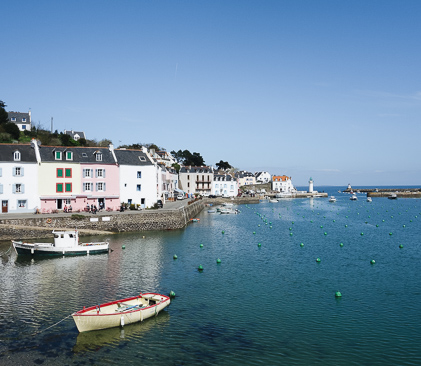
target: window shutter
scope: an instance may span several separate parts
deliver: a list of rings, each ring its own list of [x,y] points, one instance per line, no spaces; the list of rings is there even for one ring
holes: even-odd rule
[[[85,178],[86,174],[86,169],[83,169],[83,178]]]
[[[21,186],[21,193],[25,193],[25,186],[23,183]]]
[[[21,176],[24,176],[24,169],[22,166],[21,171]]]
[[[105,193],[106,187],[106,183],[103,183],[103,190]]]
[[[2,168],[0,168],[0,178],[2,175]]]
[[[96,183],[96,191],[98,191],[98,183]]]
[[[85,186],[86,186],[84,182],[83,184],[83,192],[85,192]]]
[[[12,192],[15,193],[16,193],[16,184],[13,184],[12,188]]]
[[[13,168],[13,170],[12,175],[15,176],[16,176],[16,168]]]
[[[94,177],[93,176],[93,169],[89,170],[91,171],[90,174],[90,178]]]
[[[3,186],[4,185],[0,184],[0,194],[3,194]]]
[[[105,169],[103,169],[103,178],[105,178]],[[1,174],[0,173],[0,175],[1,175]],[[104,188],[104,190],[105,190],[105,189]]]
[[[97,179],[98,175],[98,169],[95,169],[95,176]]]

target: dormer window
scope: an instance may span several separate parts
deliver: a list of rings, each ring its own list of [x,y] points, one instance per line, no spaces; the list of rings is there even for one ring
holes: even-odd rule
[[[82,153],[82,157],[87,158],[88,156],[86,153]]]
[[[146,158],[142,156],[139,156],[139,160],[142,162],[146,162]]]
[[[55,154],[55,160],[62,160],[62,152],[60,151],[56,151]]]
[[[102,153],[98,152],[96,154],[96,161],[102,161]]]
[[[13,157],[14,157],[14,161],[20,161],[21,159],[21,155],[19,151],[15,151]]]
[[[22,118],[22,122],[26,123],[26,118]]]
[[[73,160],[73,152],[69,151],[67,151],[66,154],[66,160]]]

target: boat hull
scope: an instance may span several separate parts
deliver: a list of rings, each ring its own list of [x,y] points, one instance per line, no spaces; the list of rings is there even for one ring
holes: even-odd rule
[[[31,256],[69,256],[90,255],[97,254],[108,253],[109,249],[109,243],[93,243],[90,245],[79,245],[75,247],[69,247],[59,248],[55,247],[51,244],[35,244],[12,241],[14,249],[18,255]]]
[[[163,295],[150,293],[140,296],[124,299],[84,309],[72,314],[74,320],[79,332],[83,332],[111,328],[139,322],[157,315],[166,307],[170,305],[170,297]],[[151,296],[151,299],[156,299],[156,303],[148,306],[143,304],[141,299],[147,295]],[[135,310],[123,311],[118,311],[118,304],[122,303],[130,304]],[[143,306],[140,308],[136,307],[136,304]]]

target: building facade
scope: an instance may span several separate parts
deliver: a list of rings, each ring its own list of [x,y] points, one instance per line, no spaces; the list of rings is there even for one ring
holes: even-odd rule
[[[32,126],[31,123],[31,112],[29,111],[28,113],[16,112],[10,111],[12,112],[7,112],[8,114],[9,121],[16,124],[18,127],[20,131],[27,131],[25,130],[31,131]]]
[[[290,177],[284,175],[282,176],[273,176],[272,179],[272,190],[275,191],[282,193],[290,193],[294,192],[294,188]]]
[[[211,194],[212,185],[214,173],[212,167],[199,167],[185,166],[180,169],[179,174],[179,188],[188,194],[196,194],[207,195]]]

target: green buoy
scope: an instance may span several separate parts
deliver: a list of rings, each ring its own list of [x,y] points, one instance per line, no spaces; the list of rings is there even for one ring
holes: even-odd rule
[[[322,259],[318,258],[317,257],[316,262],[320,263],[318,262],[321,262],[321,260]]]
[[[201,265],[199,265],[198,270],[198,271],[202,272],[200,271],[203,271],[203,266]]]
[[[200,248],[203,248],[203,244],[200,244]]]
[[[261,247],[261,243],[258,243],[258,247]]]
[[[125,249],[125,245],[124,246],[123,244],[122,249]]]
[[[222,234],[226,233],[224,232],[226,231],[222,231]]]
[[[399,248],[403,248],[403,245],[401,244],[400,243]]]
[[[341,292],[337,291],[335,293],[335,297],[337,298],[342,297]]]
[[[255,230],[253,233],[254,234],[256,234]],[[260,226],[260,225],[259,224],[259,226]]]
[[[324,232],[325,237],[327,234],[327,232]]]
[[[360,235],[363,236],[364,234],[362,231]]]
[[[343,243],[340,243],[340,247],[343,247]]]
[[[291,236],[294,234],[291,232],[290,235]]]
[[[304,243],[301,243],[300,246],[303,247],[304,245]]]
[[[221,263],[221,259],[219,258],[215,261],[219,264]]]
[[[169,293],[170,298],[174,298],[176,295],[174,291],[170,291],[170,295]]]
[[[389,234],[390,236],[394,234],[392,233],[391,231]]]
[[[376,263],[374,259],[370,261],[371,264],[375,264]]]
[[[174,261],[176,258],[177,260],[177,255],[175,253],[173,256]]]

